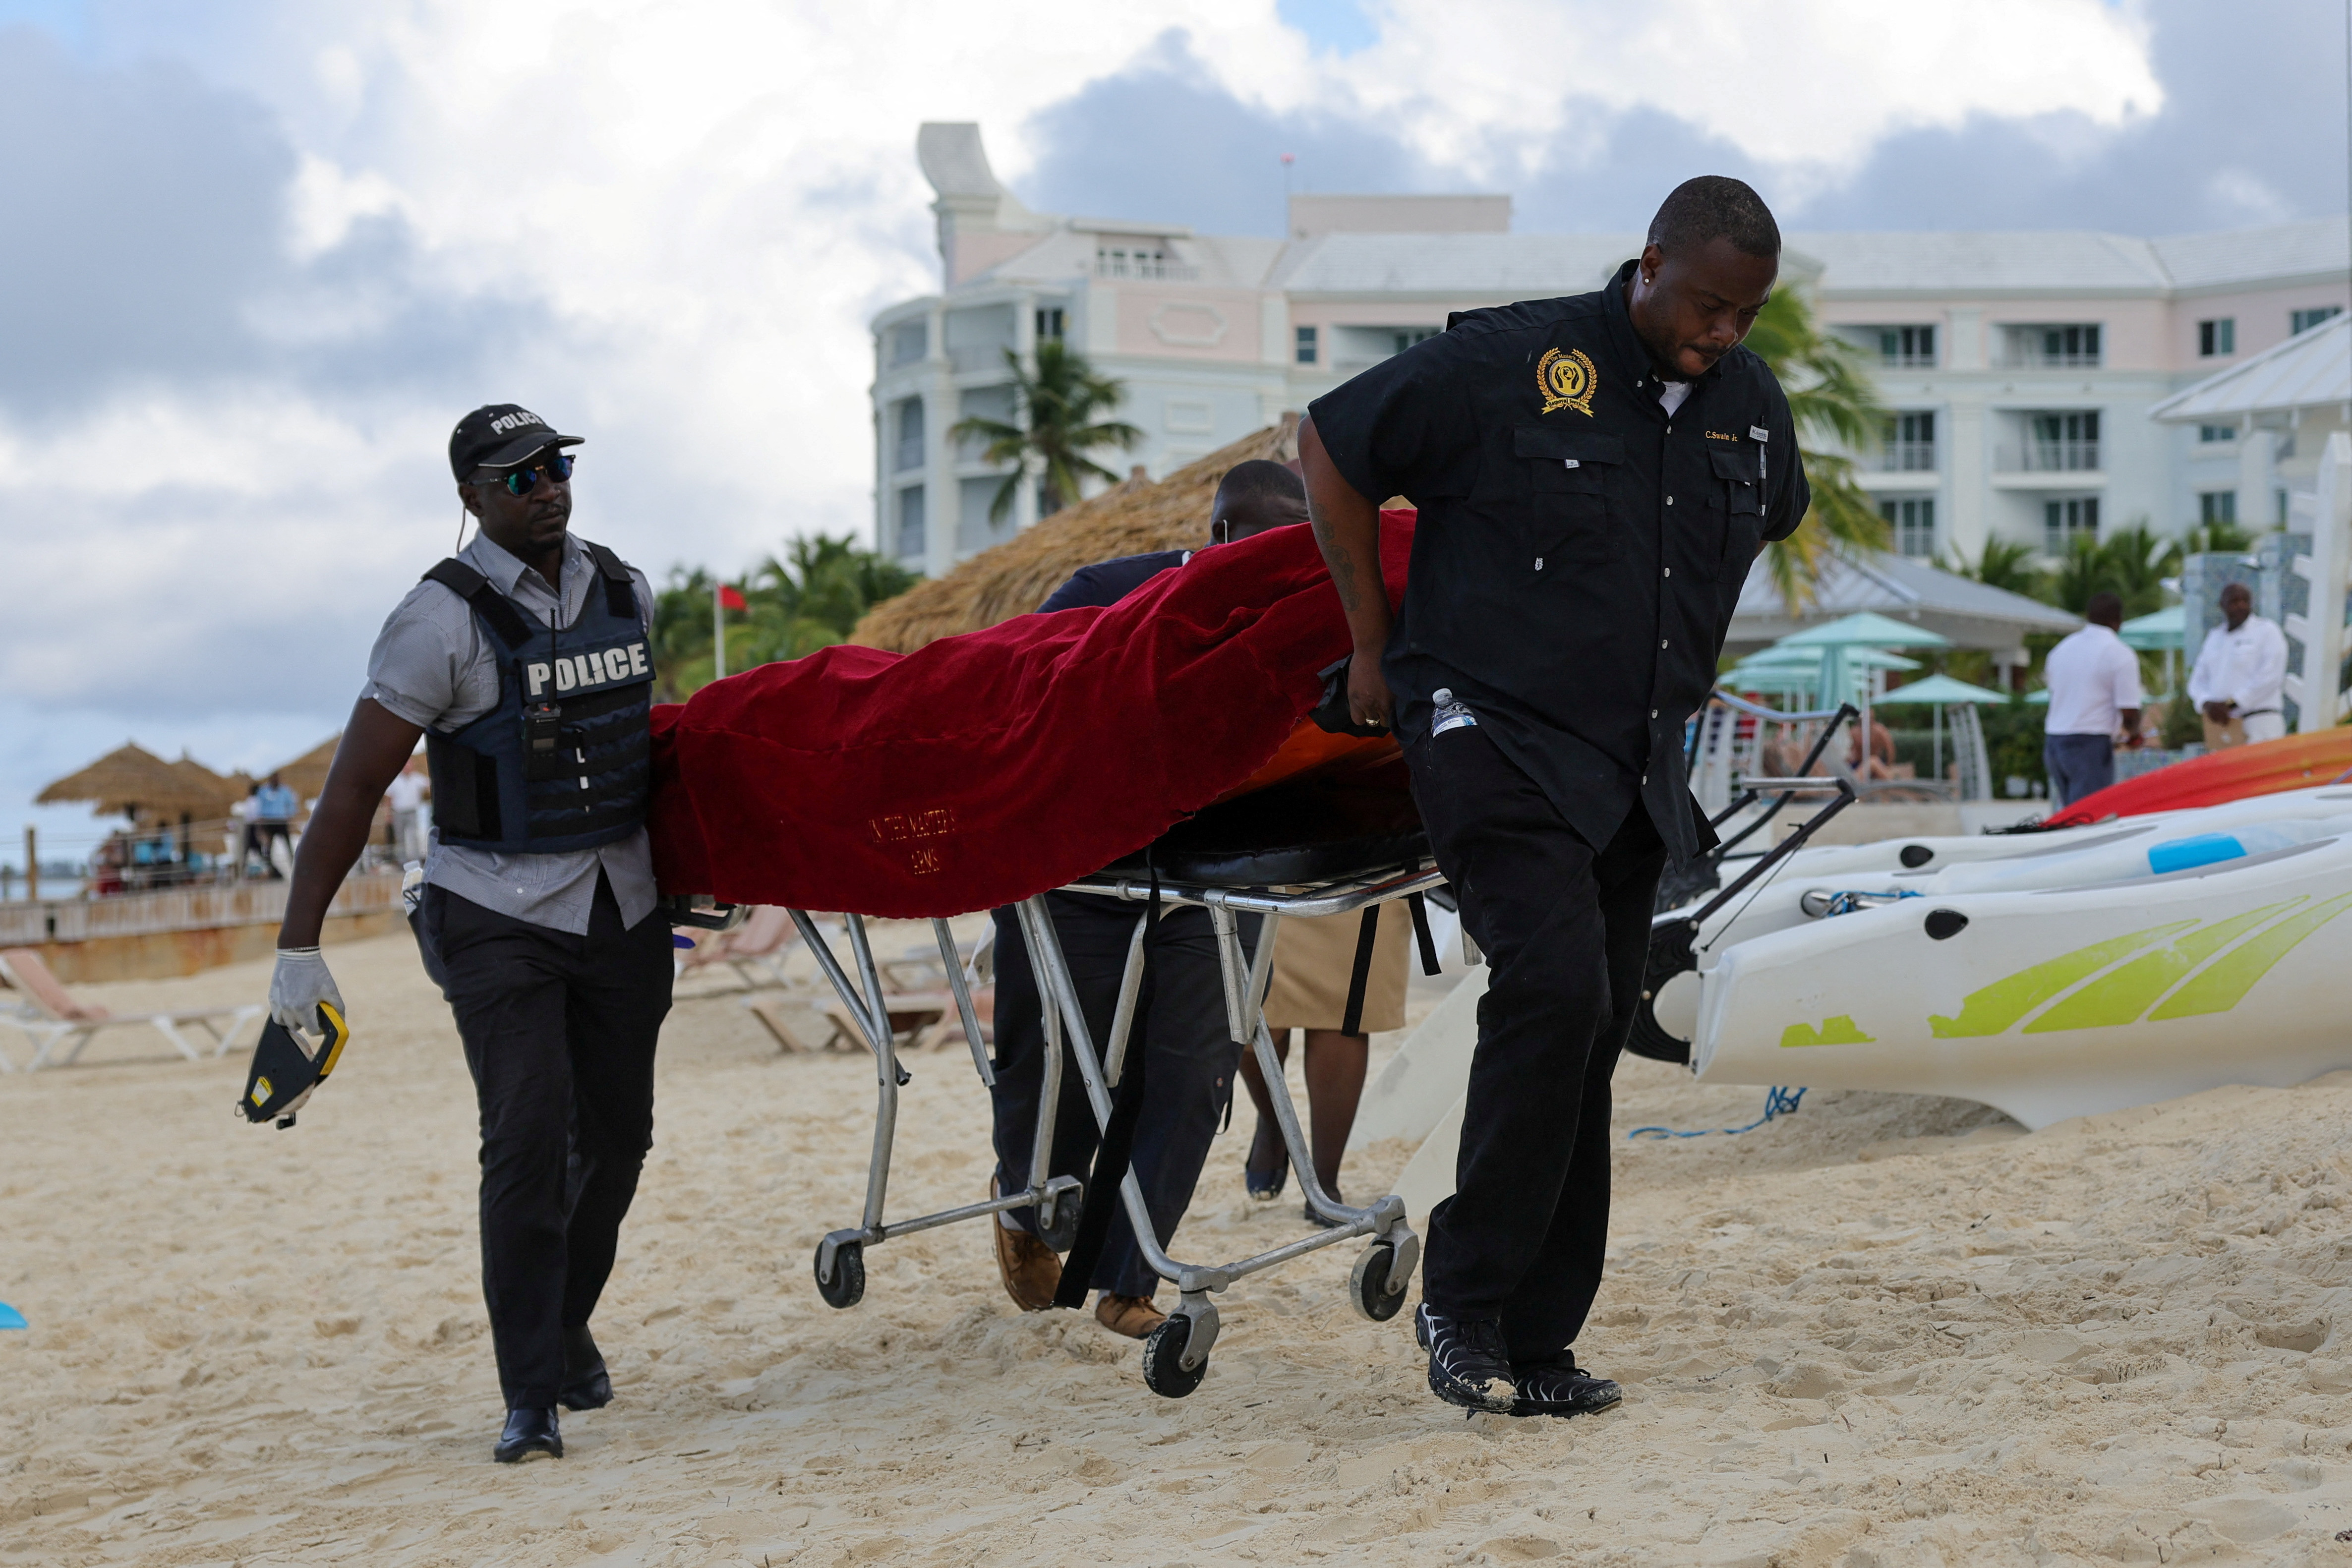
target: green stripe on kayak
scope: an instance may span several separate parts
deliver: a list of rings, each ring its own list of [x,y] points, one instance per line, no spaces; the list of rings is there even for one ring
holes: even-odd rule
[[[2165,992],[2240,936],[2308,900],[2298,897],[2231,916],[2191,931],[2167,946],[2137,957],[2078,989],[2028,1024],[2023,1032],[2032,1033],[2118,1026],[2134,1022]]]
[[[2000,1034],[2041,1006],[2102,968],[2160,939],[2196,926],[2194,919],[2168,923],[2081,948],[2013,974],[1968,995],[1957,1018],[1930,1014],[1931,1031],[1936,1038],[1975,1038]]]
[[[2352,894],[2346,893],[2276,924],[2255,936],[2192,977],[2149,1015],[2153,1020],[2210,1014],[2231,1010],[2257,981],[2294,948],[2352,904]]]

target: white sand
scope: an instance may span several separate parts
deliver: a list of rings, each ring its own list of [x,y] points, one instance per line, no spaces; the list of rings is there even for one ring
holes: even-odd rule
[[[0,1291],[34,1326],[0,1336],[0,1563],[1195,1563],[1257,1562],[1887,1564],[2352,1561],[2352,1339],[2336,1331],[2352,1271],[2351,1084],[2228,1092],[2026,1136],[1993,1113],[1954,1102],[1817,1094],[1794,1117],[1741,1137],[1620,1145],[1617,1259],[1582,1355],[1628,1385],[1621,1413],[1570,1423],[1464,1417],[1426,1396],[1406,1321],[1370,1326],[1345,1308],[1346,1249],[1237,1286],[1207,1383],[1182,1403],[1144,1390],[1135,1348],[1078,1314],[1016,1314],[996,1287],[983,1228],[960,1226],[877,1248],[863,1307],[825,1309],[808,1277],[814,1240],[856,1214],[870,1125],[871,1071],[861,1058],[781,1058],[735,1000],[686,1001],[666,1037],[656,1145],[597,1328],[620,1390],[614,1407],[565,1418],[569,1458],[506,1469],[487,1460],[499,1404],[477,1282],[471,1093],[447,1019],[399,936],[332,953],[358,1030],[345,1066],[290,1134],[231,1120],[242,1062],[105,1064],[0,1081]],[[959,1053],[917,1058],[894,1210],[971,1198],[986,1177],[984,1098]],[[1229,1257],[1296,1230],[1295,1207],[1252,1215],[1239,1192],[1247,1111],[1217,1148],[1179,1252]],[[1752,1117],[1758,1097],[1629,1060],[1618,1124],[1722,1125]],[[93,988],[110,1001],[257,999],[266,971],[252,965],[182,981]],[[1394,1174],[1408,1150],[1391,1143],[1350,1163],[1359,1193]],[[91,1056],[148,1049],[128,1033]]]

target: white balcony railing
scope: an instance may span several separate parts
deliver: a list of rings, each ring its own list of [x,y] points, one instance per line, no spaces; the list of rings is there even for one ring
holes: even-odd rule
[[[1200,279],[1200,267],[1190,264],[1146,258],[1124,258],[1097,256],[1094,269],[1094,276],[1106,278],[1152,281],[1192,282]]]
[[[1898,441],[1884,444],[1877,450],[1873,465],[1878,472],[1933,472],[1937,470],[1937,444],[1933,441]]]
[[[2062,473],[2097,472],[2101,470],[2101,443],[2095,440],[2029,442],[2014,445],[2003,444],[1995,449],[1995,468],[1997,472],[2017,473]]]

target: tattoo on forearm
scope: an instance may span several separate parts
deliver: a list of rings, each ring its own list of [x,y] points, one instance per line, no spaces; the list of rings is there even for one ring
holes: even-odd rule
[[[1314,516],[1311,520],[1315,535],[1326,559],[1329,573],[1344,610],[1351,614],[1358,609],[1360,601],[1356,581],[1356,566],[1351,553],[1337,538],[1334,531],[1327,520]]]

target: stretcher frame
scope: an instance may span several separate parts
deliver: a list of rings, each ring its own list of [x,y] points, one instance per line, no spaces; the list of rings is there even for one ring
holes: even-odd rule
[[[1210,1265],[1179,1262],[1160,1247],[1135,1172],[1124,1172],[1118,1196],[1146,1265],[1178,1289],[1179,1304],[1144,1343],[1146,1385],[1165,1396],[1182,1397],[1199,1385],[1221,1327],[1213,1296],[1241,1279],[1352,1239],[1370,1238],[1350,1273],[1350,1303],[1367,1319],[1382,1322],[1399,1312],[1422,1249],[1401,1197],[1391,1192],[1360,1207],[1341,1203],[1323,1190],[1262,1010],[1277,929],[1283,917],[1345,915],[1441,886],[1443,874],[1419,860],[1283,891],[1183,880],[1091,875],[1064,889],[1136,904],[1203,907],[1210,914],[1231,1036],[1255,1051],[1292,1168],[1308,1206],[1329,1227],[1237,1261]],[[1027,1188],[910,1219],[887,1221],[885,1212],[899,1089],[909,1076],[899,1063],[864,920],[846,916],[855,980],[805,912],[790,915],[875,1054],[877,1087],[877,1121],[861,1224],[829,1232],[818,1244],[814,1269],[821,1297],[835,1307],[851,1307],[864,1295],[864,1249],[893,1237],[1026,1207],[1034,1207],[1042,1238],[1066,1251],[1084,1197],[1082,1183],[1069,1176],[1047,1176],[1066,1052],[1073,1057],[1098,1131],[1107,1130],[1132,1032],[1143,975],[1148,910],[1139,910],[1104,1053],[1097,1054],[1044,894],[1013,906],[1039,988],[1044,1020],[1043,1077]],[[970,998],[969,978],[945,920],[932,924],[976,1070],[992,1088],[995,1078]],[[1255,956],[1244,953],[1239,918],[1249,914],[1262,918]]]

